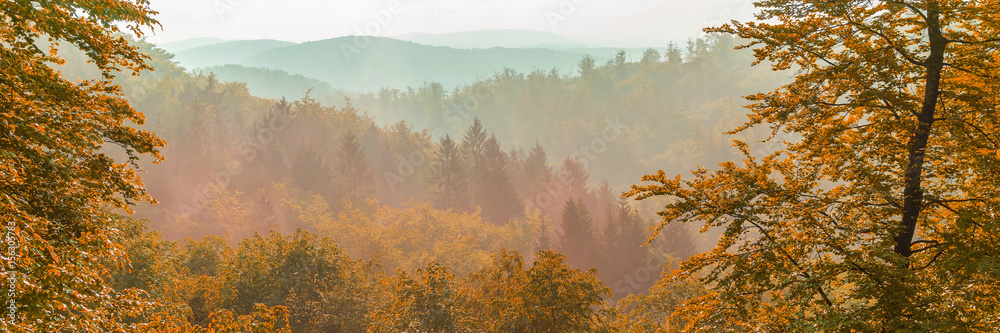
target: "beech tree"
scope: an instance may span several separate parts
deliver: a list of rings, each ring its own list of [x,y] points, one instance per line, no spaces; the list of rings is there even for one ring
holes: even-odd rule
[[[157,151],[164,144],[157,136],[131,126],[144,124],[144,116],[132,108],[112,79],[122,71],[136,75],[151,68],[144,62],[149,58],[138,51],[122,34],[126,32],[139,36],[158,25],[147,1],[8,1],[0,2],[0,150],[0,221],[4,228],[4,291],[0,299],[5,309],[0,330],[12,332],[31,331],[123,331],[134,327],[124,322],[124,317],[138,315],[136,292],[128,290],[115,292],[105,280],[111,266],[125,264],[125,254],[120,245],[123,234],[117,227],[124,220],[119,214],[138,201],[150,201],[138,175],[140,156],[151,156],[155,162],[162,158]],[[49,66],[66,64],[59,51],[74,47],[83,51],[100,74],[95,80],[69,81]],[[126,158],[115,160],[107,147],[114,147],[116,155]]]
[[[669,195],[661,224],[690,222],[725,229],[715,249],[684,262],[681,277],[702,273],[709,292],[688,302],[689,328],[711,330],[917,332],[994,331],[1000,321],[1000,269],[997,265],[1000,221],[996,213],[1000,189],[1000,142],[995,134],[998,129],[1000,33],[1000,1],[813,1],[759,0],[756,22],[734,22],[706,31],[736,34],[749,42],[739,47],[754,49],[758,64],[766,62],[776,70],[796,69],[794,81],[770,92],[751,95],[749,122],[734,133],[759,125],[799,138],[763,158],[753,158],[744,142],[735,144],[745,156],[741,164],[726,162],[717,171],[695,170],[693,179],[671,178],[662,172],[642,178],[658,184],[637,185],[627,194],[640,199]]]

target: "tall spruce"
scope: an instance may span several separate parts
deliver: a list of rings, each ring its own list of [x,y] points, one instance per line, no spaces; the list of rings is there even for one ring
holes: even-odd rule
[[[548,164],[546,153],[543,147],[536,141],[535,145],[529,153],[524,162],[523,172],[526,183],[531,185],[528,193],[533,194],[544,190],[544,187],[552,180],[552,171]]]
[[[374,195],[374,191],[373,172],[370,170],[365,151],[358,140],[353,131],[349,130],[343,137],[339,145],[338,149],[336,165],[335,169],[336,173],[335,177],[338,190],[345,198],[352,200],[358,200],[367,198]]]
[[[480,170],[485,149],[485,143],[487,139],[487,133],[478,117],[476,117],[473,123],[467,131],[462,142],[462,149],[468,164],[473,172]]]
[[[594,234],[594,222],[588,210],[581,200],[575,199],[571,199],[565,203],[562,214],[562,220],[563,237],[560,243],[560,252],[566,255],[570,264],[574,267],[581,268],[590,268],[595,266],[599,263],[598,254],[598,246]]]
[[[523,213],[523,208],[516,194],[508,169],[508,156],[501,147],[494,135],[484,142],[484,151],[480,169],[476,176],[478,180],[474,196],[477,203],[482,206],[484,218],[495,224],[503,224],[513,217],[517,217]]]
[[[436,192],[436,202],[438,207],[445,209],[451,208],[463,211],[469,209],[470,200],[469,199],[467,171],[463,163],[462,154],[454,140],[452,140],[448,134],[440,142],[433,167],[433,176],[434,189]]]

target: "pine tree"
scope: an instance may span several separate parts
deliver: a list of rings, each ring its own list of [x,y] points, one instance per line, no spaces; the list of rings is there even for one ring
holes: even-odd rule
[[[338,173],[334,176],[337,182],[339,192],[345,197],[351,200],[358,200],[367,198],[374,195],[373,173],[369,167],[365,151],[361,146],[353,132],[350,129],[343,137],[339,146],[335,171]]]
[[[559,193],[559,198],[556,202],[562,203],[570,199],[582,199],[586,202],[591,202],[590,198],[591,194],[587,186],[589,176],[579,161],[573,158],[565,159],[559,172],[556,176],[561,184],[562,191]]]
[[[448,134],[440,142],[434,164],[433,169],[433,180],[437,196],[436,201],[438,207],[444,209],[451,208],[466,211],[469,207],[467,172],[464,167],[463,162],[462,155],[454,140],[452,140]]]
[[[523,172],[524,180],[530,186],[528,192],[529,195],[544,191],[544,187],[552,180],[552,169],[548,166],[546,153],[542,146],[536,140],[536,145],[529,153],[524,162]]]
[[[645,264],[650,251],[643,245],[647,239],[647,231],[643,226],[642,220],[638,213],[624,199],[617,202],[609,204],[607,211],[601,240],[599,242],[603,253],[601,271],[605,281],[618,281],[633,273]],[[651,285],[654,279],[650,279],[641,286],[630,286],[631,290],[642,290]],[[630,283],[635,285],[634,276]],[[615,295],[620,297],[628,295]]]
[[[479,205],[483,206],[483,218],[495,224],[503,224],[513,217],[523,212],[523,208],[512,184],[508,170],[508,157],[494,135],[484,142],[484,151],[481,163],[481,168],[476,176],[478,179],[474,197]]]
[[[473,123],[467,131],[463,139],[462,146],[463,152],[465,155],[466,161],[470,166],[470,168],[474,173],[481,169],[482,160],[485,149],[485,142],[487,138],[487,134],[480,120],[476,117]]]
[[[508,167],[509,174],[516,193],[518,197],[522,197],[526,196],[530,186],[525,180],[525,163],[526,155],[524,151],[518,147],[513,148],[507,153]]]
[[[599,261],[597,258],[597,243],[594,236],[593,221],[589,212],[581,200],[571,199],[563,206],[562,219],[563,238],[560,244],[560,252],[566,255],[573,266],[579,268],[590,268],[595,266]]]

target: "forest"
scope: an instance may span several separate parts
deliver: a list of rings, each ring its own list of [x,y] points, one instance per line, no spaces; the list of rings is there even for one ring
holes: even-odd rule
[[[759,1],[756,20],[706,27],[705,36],[642,51],[621,49],[603,58],[591,54],[529,48],[460,49],[418,44],[431,36],[413,36],[410,41],[378,37],[358,62],[334,58],[341,38],[298,44],[269,40],[159,46],[143,38],[160,23],[146,0],[0,1],[0,224],[4,229],[1,332],[994,332],[1000,325],[1000,201],[1000,1]],[[467,74],[505,61],[511,65],[470,80]],[[410,72],[395,67],[406,60],[426,64]],[[529,69],[534,58],[545,58],[551,69]],[[410,84],[424,76],[441,80]]]

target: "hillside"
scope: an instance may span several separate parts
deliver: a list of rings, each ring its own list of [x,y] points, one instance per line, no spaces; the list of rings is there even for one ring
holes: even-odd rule
[[[290,99],[297,99],[311,89],[310,96],[319,97],[335,95],[340,96],[344,94],[335,90],[327,82],[299,75],[293,75],[280,70],[250,67],[238,65],[224,65],[203,68],[201,70],[207,73],[214,73],[220,81],[237,82],[245,83],[250,93],[257,96],[279,99],[283,97]]]
[[[195,38],[163,43],[157,44],[158,47],[170,53],[175,53],[199,47],[226,42],[227,40],[214,37],[198,37],[200,38]]]
[[[224,42],[197,47],[175,53],[175,60],[182,66],[190,69],[213,66],[218,66],[230,64],[237,64],[249,57],[269,50],[296,44],[291,42],[264,39],[262,40],[244,40]]]
[[[568,45],[574,47],[582,47],[586,44],[554,33],[529,30],[476,30],[464,32],[436,34],[408,34],[395,36],[391,38],[402,40],[411,41],[416,43],[434,46],[445,46],[455,48],[473,48],[486,49],[494,47],[515,48],[531,48],[536,45]]]
[[[638,60],[648,48],[589,47],[580,42],[553,33],[525,30],[480,30],[460,33],[440,34],[411,34],[396,36],[392,38],[347,36],[298,44],[292,42],[273,40],[249,40],[225,41],[215,38],[200,38],[163,44],[160,48],[175,53],[174,61],[188,70],[205,70],[208,66],[218,71],[221,79],[236,77],[246,78],[251,89],[265,96],[283,95],[289,91],[275,90],[274,83],[254,82],[262,73],[237,73],[243,68],[276,70],[326,82],[331,87],[354,92],[368,92],[386,88],[401,89],[410,86],[419,86],[429,82],[440,83],[446,91],[488,77],[507,68],[522,72],[557,70],[562,75],[574,74],[581,60],[587,56],[592,56],[597,64],[602,64],[622,50],[631,61]],[[221,69],[213,68],[226,65],[238,65]],[[298,89],[309,84],[295,84]],[[273,87],[264,89],[265,84]]]
[[[349,36],[293,45],[275,49],[255,55],[241,61],[241,65],[282,70],[323,80],[335,87],[347,88],[353,91],[371,91],[386,87],[401,88],[412,85],[421,85],[425,82],[438,82],[448,89],[471,82],[507,68],[523,72],[530,72],[537,69],[550,70],[554,68],[563,73],[572,71],[584,56],[576,53],[539,49],[518,49],[502,48],[480,49],[456,49],[447,47],[431,46],[387,38]],[[368,38],[369,43],[365,46],[362,38]],[[607,59],[595,58],[599,63]]]

